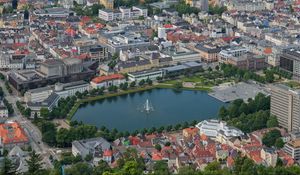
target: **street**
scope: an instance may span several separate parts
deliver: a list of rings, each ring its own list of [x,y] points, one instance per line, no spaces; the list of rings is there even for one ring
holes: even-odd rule
[[[0,85],[2,88],[4,93],[4,97],[6,98],[8,102],[12,104],[14,110],[14,114],[11,116],[9,116],[9,120],[18,121],[25,131],[29,139],[31,148],[36,151],[36,153],[40,154],[42,157],[43,162],[45,168],[53,168],[53,166],[50,160],[49,161],[49,156],[52,155],[55,159],[57,155],[55,155],[53,150],[50,149],[48,145],[42,142],[42,135],[39,129],[33,124],[27,118],[22,116],[16,105],[16,101],[17,102],[19,98],[18,96],[13,94],[9,94],[8,90],[6,89],[4,81],[0,81]],[[5,76],[5,72],[1,72],[4,74]]]

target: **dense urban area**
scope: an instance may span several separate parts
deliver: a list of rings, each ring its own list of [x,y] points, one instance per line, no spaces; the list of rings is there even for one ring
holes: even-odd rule
[[[300,175],[300,0],[0,0],[0,175],[140,175],[145,174],[162,175]]]

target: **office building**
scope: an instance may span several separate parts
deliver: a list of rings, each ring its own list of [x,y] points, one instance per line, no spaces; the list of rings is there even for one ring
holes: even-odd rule
[[[294,90],[284,85],[280,84],[276,84],[271,87],[271,108],[270,110],[272,115],[276,116],[280,126],[287,129],[289,131],[298,130],[300,127],[300,91],[298,90]]]
[[[117,10],[105,9],[100,9],[99,12],[99,18],[105,21],[123,20],[139,19],[137,18],[142,17],[146,18],[148,14],[148,12],[147,8],[142,8],[135,6],[131,7],[133,8],[121,7]]]
[[[40,88],[29,90],[24,94],[24,100],[26,103],[30,102],[34,103],[39,102],[41,102],[47,99],[52,93],[56,93],[60,98],[66,98],[70,96],[74,96],[76,93],[77,92],[83,93],[84,91],[88,91],[90,90],[90,86],[89,83],[86,82],[81,80],[82,81],[78,81],[67,83],[57,83],[54,85]]]
[[[140,82],[138,81],[150,79],[151,80],[155,80],[159,77],[163,77],[162,70],[146,70],[144,71],[129,73],[128,72],[128,77],[130,81],[135,81]]]
[[[293,78],[299,80],[300,80],[300,51],[298,50],[290,49],[292,50],[287,50],[283,51],[283,52],[280,56],[280,60],[279,67],[283,70],[293,74]]]

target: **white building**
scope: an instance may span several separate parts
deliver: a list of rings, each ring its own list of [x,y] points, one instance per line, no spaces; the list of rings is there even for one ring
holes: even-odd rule
[[[0,118],[7,118],[8,116],[8,110],[4,105],[0,105]]]
[[[90,83],[93,89],[94,88],[102,88],[102,87],[106,88],[112,86],[118,86],[122,83],[125,83],[126,81],[125,77],[123,75],[119,74],[111,74],[113,75],[100,76],[93,79],[92,80]]]
[[[99,18],[106,21],[121,20],[136,19],[142,16],[142,17],[146,18],[148,14],[148,10],[146,8],[142,8],[135,6],[131,7],[133,8],[120,7],[118,10],[102,9],[99,10]]]
[[[30,90],[26,92],[24,96],[24,100],[26,103],[30,102],[34,103],[39,102],[41,102],[47,99],[51,94],[55,92],[60,98],[65,98],[69,96],[74,96],[76,93],[77,92],[83,93],[84,91],[88,91],[90,90],[90,86],[89,83],[82,81],[76,81],[78,82],[64,83],[66,84],[58,83],[57,83],[53,86],[44,87]]]
[[[227,62],[229,58],[234,57],[239,57],[247,53],[248,51],[249,50],[243,47],[232,47],[224,50],[220,50],[222,51],[218,54],[219,62],[224,63],[226,63]]]
[[[285,144],[283,150],[294,159],[297,161],[299,161],[300,159],[300,139],[296,139],[296,140],[291,141]]]
[[[236,128],[228,126],[226,122],[213,119],[209,120],[205,120],[197,124],[196,126],[199,130],[200,135],[203,134],[204,134],[209,137],[216,138],[219,133],[229,138],[230,137],[232,137],[241,136],[245,134],[240,130]]]
[[[142,80],[146,80],[148,79],[152,80],[156,80],[158,76],[159,77],[162,77],[163,75],[163,74],[162,70],[148,70],[144,71],[131,73],[128,73],[128,77],[130,81],[134,81],[138,82]]]

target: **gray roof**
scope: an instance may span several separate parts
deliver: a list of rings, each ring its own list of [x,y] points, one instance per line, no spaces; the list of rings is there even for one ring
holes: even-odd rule
[[[205,52],[212,53],[219,53],[221,50],[222,49],[217,47],[213,48],[207,47],[205,45],[201,44],[197,44],[195,47],[200,50]]]
[[[90,153],[90,151],[94,151],[94,149],[98,146],[100,146],[102,150],[102,151],[107,150],[111,148],[111,144],[108,141],[101,137],[97,137],[97,138],[86,139],[84,140],[74,141],[72,142],[72,146],[76,147],[80,152]]]

